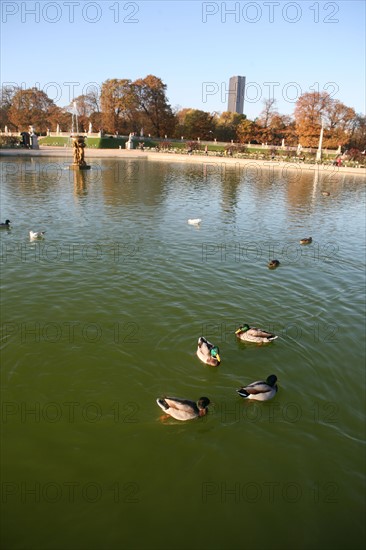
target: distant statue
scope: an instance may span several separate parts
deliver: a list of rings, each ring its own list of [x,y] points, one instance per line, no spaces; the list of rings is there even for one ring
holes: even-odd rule
[[[38,140],[37,136],[34,131],[34,127],[33,126],[29,126],[29,130],[30,138],[31,149],[38,150],[39,148]]]
[[[125,148],[130,149],[134,149],[134,143],[133,141],[134,137],[134,133],[131,132],[129,135],[128,141],[125,144]]]
[[[91,134],[92,132],[92,124],[90,121],[89,124],[88,133]]]

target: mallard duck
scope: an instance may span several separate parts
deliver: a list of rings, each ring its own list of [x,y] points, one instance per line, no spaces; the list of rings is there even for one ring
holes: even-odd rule
[[[304,238],[300,240],[300,244],[304,245],[312,243],[312,237],[308,237],[310,238]]]
[[[0,223],[0,227],[3,228],[10,228],[10,225],[11,221],[7,219],[5,222]]]
[[[239,395],[244,398],[262,401],[268,400],[274,397],[278,390],[276,383],[277,379],[276,375],[271,374],[265,381],[257,381],[250,384],[235,391],[240,394]]]
[[[210,404],[210,400],[206,397],[202,397],[196,402],[186,399],[171,397],[163,397],[156,400],[160,408],[167,414],[177,420],[186,421],[206,415],[208,405]]]
[[[197,218],[193,219],[188,219],[188,224],[193,225],[200,225],[200,224],[202,220],[203,219]]]
[[[274,334],[259,328],[251,327],[247,324],[242,324],[235,332],[236,336],[241,340],[250,342],[261,343],[267,343],[273,341],[279,337]]]
[[[201,361],[211,366],[218,366],[221,361],[219,353],[219,348],[211,343],[204,337],[200,337],[198,340],[198,345],[196,354]]]
[[[29,235],[31,240],[43,238],[45,231],[39,231],[37,232],[29,231]]]
[[[277,268],[280,264],[279,260],[275,259],[274,260],[270,260],[267,265],[268,265],[268,268],[273,269]]]

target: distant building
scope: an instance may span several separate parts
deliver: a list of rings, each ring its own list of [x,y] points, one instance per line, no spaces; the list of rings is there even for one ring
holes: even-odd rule
[[[228,111],[238,113],[243,114],[244,101],[245,89],[245,85],[246,77],[242,76],[234,76],[229,79],[228,102]]]

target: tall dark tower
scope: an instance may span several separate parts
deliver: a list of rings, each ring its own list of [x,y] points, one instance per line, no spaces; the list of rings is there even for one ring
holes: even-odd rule
[[[245,84],[246,78],[243,76],[232,76],[229,81],[228,102],[228,111],[238,113],[243,114],[244,99],[245,91]]]

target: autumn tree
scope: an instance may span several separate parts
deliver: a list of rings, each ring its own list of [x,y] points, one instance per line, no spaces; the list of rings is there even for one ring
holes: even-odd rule
[[[32,125],[38,133],[45,133],[50,126],[60,110],[50,98],[42,91],[35,87],[25,90],[19,89],[13,96],[11,105],[8,111],[9,120],[15,127],[18,131],[27,130]]]
[[[325,116],[326,122],[326,127],[324,139],[324,147],[335,148],[341,145],[345,145],[348,141],[353,130],[356,117],[356,114],[353,108],[348,107],[339,101],[337,100],[332,100],[329,106],[326,110]]]
[[[129,133],[134,125],[134,113],[136,108],[134,95],[132,91],[131,80],[127,79],[110,79],[102,83],[100,103],[101,101],[102,121],[103,128],[106,132],[113,133],[117,132],[123,134]],[[137,127],[132,129],[136,131]]]
[[[166,134],[172,135],[175,121],[173,113],[166,96],[166,85],[158,78],[152,75],[146,77],[132,82],[128,79],[118,79],[108,80],[102,84],[101,97],[102,122],[105,131],[112,133],[116,132],[126,134],[132,131],[138,133],[143,127],[145,135],[152,134],[161,138]]]
[[[307,92],[300,96],[296,103],[295,110],[295,114],[296,128],[299,140],[302,146],[307,147],[317,147],[319,140],[322,122],[326,109],[330,107],[331,99],[327,92]]]
[[[298,137],[296,127],[296,123],[294,119],[288,115],[280,115],[282,122],[282,127],[278,136],[278,140],[280,138],[282,143],[282,137],[285,141],[285,146],[298,146]]]
[[[273,136],[271,131],[271,127],[272,123],[274,117],[278,117],[278,112],[276,106],[276,99],[272,98],[263,101],[263,108],[256,121],[259,131],[258,135],[259,139],[262,143],[273,142]]]
[[[226,111],[222,113],[214,119],[215,127],[215,136],[218,141],[226,141],[237,140],[237,129],[241,122],[246,119],[246,115]]]
[[[151,134],[158,137],[162,137],[173,134],[175,123],[175,118],[171,107],[166,96],[166,86],[161,79],[153,75],[148,75],[143,79],[139,79],[132,83],[132,90],[135,108],[134,121],[139,127],[144,129],[144,134]]]
[[[240,143],[246,143],[255,142],[257,143],[260,137],[260,129],[256,122],[257,121],[252,121],[248,119],[242,121],[239,125],[237,129],[237,136]]]
[[[300,143],[304,146],[316,147],[318,144],[322,123],[324,128],[323,137],[323,146],[333,148],[346,144],[349,140],[350,135],[355,124],[356,114],[353,108],[348,107],[338,100],[334,99],[327,92],[313,92],[303,94],[296,103],[295,112],[296,128]]]
[[[215,128],[214,121],[214,117],[211,113],[195,109],[183,109],[177,113],[176,137],[180,137],[182,136],[186,139],[196,140],[200,137],[200,140],[212,140],[214,135]]]
[[[257,140],[262,143],[267,143],[273,145],[280,146],[283,139],[289,145],[295,145],[297,141],[294,130],[294,122],[290,116],[280,114],[277,109],[276,104],[276,100],[272,98],[273,99],[264,100],[263,105],[263,109],[256,120],[257,130]]]
[[[72,119],[71,114],[67,108],[59,109],[61,108],[57,108],[51,112],[49,119],[49,124],[48,128],[52,131],[56,131],[58,125],[61,132],[71,132],[72,126]]]
[[[356,115],[353,121],[351,129],[348,136],[348,142],[344,145],[350,148],[355,148],[363,152],[365,151],[366,147],[366,116],[361,114],[356,114]]]

